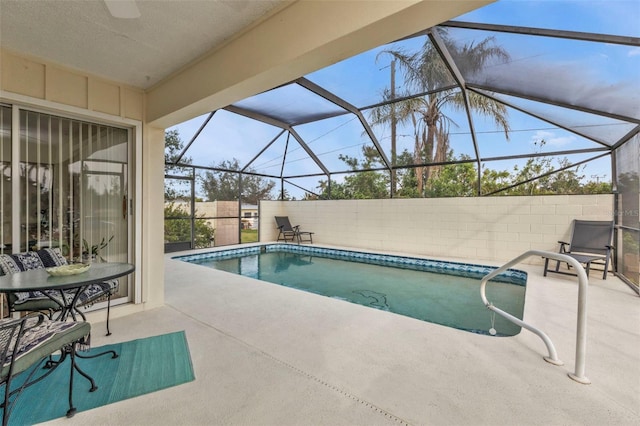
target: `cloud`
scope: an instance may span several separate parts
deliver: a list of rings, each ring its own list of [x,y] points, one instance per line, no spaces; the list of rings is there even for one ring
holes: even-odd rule
[[[640,56],[640,47],[635,47],[631,49],[630,49],[627,54],[628,57]]]
[[[550,146],[558,147],[571,145],[577,141],[576,137],[572,135],[561,136],[557,136],[554,132],[545,130],[538,130],[531,138],[531,143],[534,144],[539,142],[544,139],[545,145]]]

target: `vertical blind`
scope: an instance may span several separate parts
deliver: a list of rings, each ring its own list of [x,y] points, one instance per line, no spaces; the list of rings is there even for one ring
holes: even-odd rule
[[[129,222],[128,201],[129,169],[129,130],[19,109],[19,129],[12,129],[12,107],[0,106],[0,171],[2,178],[0,186],[0,253],[15,253],[47,247],[59,247],[70,262],[99,261],[129,261]],[[126,296],[128,286],[120,282],[121,296]],[[17,143],[11,138],[14,130],[19,132]],[[17,178],[19,185],[11,184]]]

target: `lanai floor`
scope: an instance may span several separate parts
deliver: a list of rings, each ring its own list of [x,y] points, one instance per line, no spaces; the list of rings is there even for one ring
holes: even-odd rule
[[[524,318],[550,335],[565,365],[556,367],[542,360],[547,351],[541,339],[526,330],[514,337],[502,338],[478,335],[268,283],[256,281],[165,257],[166,306],[111,321],[113,334],[110,338],[94,332],[94,346],[180,330],[186,330],[197,380],[187,384],[77,414],[73,419],[62,418],[49,423],[63,425],[314,425],[627,425],[640,424],[640,306],[638,296],[614,275],[603,281],[597,272],[592,274],[588,295],[588,313],[586,375],[593,384],[581,385],[568,378],[567,373],[574,371],[577,298],[577,282],[571,277],[556,275],[544,279],[540,266],[520,265],[529,275]],[[94,324],[95,329],[102,329],[103,324]]]

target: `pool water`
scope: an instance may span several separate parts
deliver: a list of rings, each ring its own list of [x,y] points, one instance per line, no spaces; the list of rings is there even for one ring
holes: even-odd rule
[[[295,252],[295,246],[271,245],[268,252],[265,248],[254,253],[235,253],[214,252],[215,256],[178,256],[179,259],[233,273],[390,312],[430,322],[477,333],[489,334],[489,329],[494,328],[499,336],[511,336],[520,332],[520,327],[494,314],[485,307],[480,298],[480,279],[493,269],[488,268],[461,273],[456,263],[445,262],[445,267],[457,273],[428,272],[429,267],[400,258],[405,263],[392,261],[394,257],[375,259],[351,257],[342,253],[336,256],[318,249],[306,252]],[[508,282],[492,281],[487,284],[487,296],[495,305],[517,317],[522,318],[525,296],[525,285],[516,279],[504,279]],[[278,246],[287,247],[285,251],[277,250]]]

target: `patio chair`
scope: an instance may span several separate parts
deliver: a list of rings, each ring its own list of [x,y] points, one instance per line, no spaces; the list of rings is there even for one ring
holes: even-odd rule
[[[0,255],[0,274],[10,274],[27,270],[68,265],[67,261],[61,253],[59,248],[46,248],[40,250],[11,255]],[[37,291],[23,293],[19,292],[7,294],[7,304],[11,312],[47,312],[51,320],[55,312],[61,309],[62,302],[55,302],[61,297],[61,293],[56,291],[50,291],[46,294]],[[111,296],[117,292],[119,283],[117,279],[93,284],[86,287],[78,297],[77,307],[88,307],[103,300],[107,300],[107,316],[106,320],[107,336],[111,335],[109,326],[110,306]],[[61,292],[70,301],[75,295],[76,291],[72,289]],[[86,320],[85,315],[79,310],[70,313],[75,317],[76,313]]]
[[[614,221],[596,221],[574,220],[572,228],[570,242],[558,241],[560,245],[559,253],[568,255],[580,263],[585,265],[585,271],[588,277],[591,265],[594,262],[604,265],[603,279],[606,279],[613,248],[612,243],[614,227]],[[575,274],[559,270],[560,261],[556,261],[555,269],[549,269],[549,259],[545,258],[544,277],[549,272],[571,275]]]
[[[312,238],[313,232],[304,231],[300,231],[300,225],[292,226],[289,220],[288,216],[275,216],[275,218],[279,232],[277,241],[283,241],[287,242],[296,240],[299,245],[302,242],[307,242],[312,243]]]
[[[68,392],[69,408],[66,414],[70,418],[75,414],[76,409],[73,404],[73,382],[74,370],[81,372],[75,362],[77,344],[84,342],[85,337],[90,333],[91,325],[86,322],[63,322],[46,319],[43,313],[24,317],[19,319],[0,319],[0,386],[4,385],[4,398],[1,407],[3,411],[2,418],[2,425],[7,426],[12,409],[23,390],[32,384],[44,379],[59,366],[65,364],[61,362],[69,355],[69,387]],[[12,389],[13,379],[21,373],[27,374],[25,378],[20,380],[16,388]],[[52,355],[58,351],[60,355],[57,361],[48,363]]]

